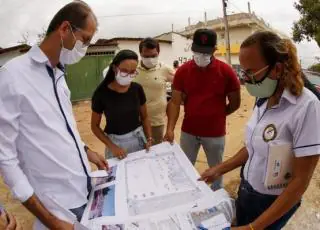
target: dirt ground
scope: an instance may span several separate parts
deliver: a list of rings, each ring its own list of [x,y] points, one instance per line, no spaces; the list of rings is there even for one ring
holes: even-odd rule
[[[285,229],[289,230],[308,229],[313,230],[320,229],[320,164],[319,164],[313,177],[310,185],[304,196],[302,205],[295,215],[287,225]],[[242,93],[242,99],[241,108],[234,114],[228,117],[227,126],[226,146],[224,158],[225,159],[232,157],[243,145],[244,129],[247,121],[251,113],[253,105],[252,96],[251,98],[243,88]],[[89,102],[82,102],[74,106],[74,110],[80,133],[85,143],[86,143],[93,149],[101,153],[103,153],[104,146],[93,135],[90,128],[90,115],[91,111]],[[19,202],[13,199],[5,185],[0,180],[0,202],[11,212],[15,215],[24,229],[32,229],[32,225],[34,218]],[[234,197],[235,197],[239,183],[239,170],[237,170],[225,175],[224,182],[226,190]],[[196,165],[197,170],[201,173],[207,168],[207,162],[203,151],[201,149]],[[180,133],[180,129],[183,116],[182,112],[176,128],[176,139],[179,143]]]

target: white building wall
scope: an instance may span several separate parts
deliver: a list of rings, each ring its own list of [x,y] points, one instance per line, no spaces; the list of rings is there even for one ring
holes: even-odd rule
[[[178,60],[180,65],[191,59],[192,59],[193,54],[191,50],[191,48],[192,40],[178,34],[174,33],[172,33],[172,42],[173,40],[172,47],[173,58],[171,61],[171,65],[173,65],[173,61],[176,60]]]
[[[170,66],[172,66],[175,57],[173,53],[173,48],[172,44],[164,42],[160,42],[160,49],[159,60],[164,63]],[[125,49],[129,49],[135,51],[139,56],[141,58],[139,54],[139,45],[140,41],[118,41],[118,48],[116,52],[118,52],[121,50]]]
[[[235,54],[231,55],[231,61],[232,65],[240,65],[239,60],[239,56],[238,54]],[[226,57],[224,56],[219,55],[215,55],[216,58],[222,61],[227,63]]]
[[[117,53],[122,50],[127,49],[131,50],[135,52],[139,55],[139,45],[140,41],[125,41],[121,40],[116,42],[118,42],[118,49],[116,50],[116,54]]]

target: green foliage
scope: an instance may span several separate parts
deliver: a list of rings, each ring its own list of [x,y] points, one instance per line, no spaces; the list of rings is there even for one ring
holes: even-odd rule
[[[302,40],[306,39],[309,41],[313,38],[317,43],[320,48],[320,1],[318,0],[300,0],[296,3],[294,3],[295,8],[300,12],[301,16],[301,17],[298,22],[294,22],[293,29],[293,40],[297,42],[301,42]]]
[[[308,68],[308,70],[316,72],[319,72],[320,74],[320,63],[316,63],[318,64],[314,64]]]

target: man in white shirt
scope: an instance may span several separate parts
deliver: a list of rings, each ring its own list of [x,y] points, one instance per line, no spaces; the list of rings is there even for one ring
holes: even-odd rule
[[[99,169],[107,169],[107,163],[103,157],[92,151],[82,143],[73,114],[70,99],[70,93],[65,80],[64,64],[72,64],[77,62],[84,56],[97,27],[97,19],[89,6],[81,1],[75,1],[63,7],[53,18],[48,28],[46,37],[39,47],[35,46],[27,53],[10,61],[0,69],[0,169],[6,183],[10,188],[14,196],[22,202],[26,208],[36,216],[38,220],[35,225],[35,229],[74,229],[70,219],[66,215],[63,209],[71,211],[79,221],[87,201],[87,197],[91,189],[90,170],[89,161],[97,165]]]

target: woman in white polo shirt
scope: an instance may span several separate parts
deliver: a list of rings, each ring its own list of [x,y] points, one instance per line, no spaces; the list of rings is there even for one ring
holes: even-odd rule
[[[255,33],[249,37],[242,43],[239,57],[243,75],[246,81],[245,86],[251,95],[258,98],[255,108],[246,128],[246,145],[235,156],[219,165],[204,172],[201,177],[202,180],[209,182],[232,170],[245,165],[241,171],[241,181],[236,202],[237,220],[237,227],[231,228],[244,230],[263,229],[281,229],[299,207],[302,197],[308,186],[319,158],[320,150],[320,103],[314,94],[303,86],[303,81],[295,47],[290,40],[281,38],[272,32],[263,31]]]

